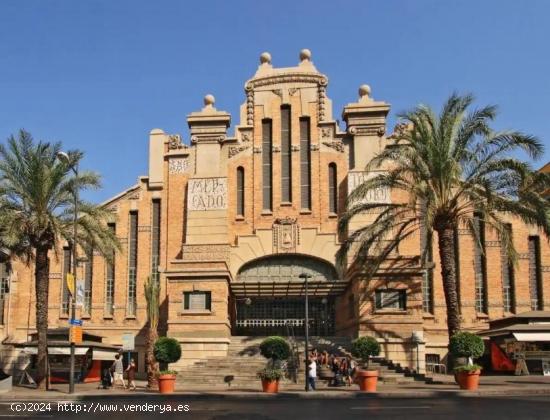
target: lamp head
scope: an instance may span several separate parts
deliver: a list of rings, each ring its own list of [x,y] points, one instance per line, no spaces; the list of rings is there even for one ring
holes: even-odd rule
[[[57,151],[56,157],[62,162],[66,164],[70,164],[70,160],[69,156],[66,152],[60,151],[58,153]]]

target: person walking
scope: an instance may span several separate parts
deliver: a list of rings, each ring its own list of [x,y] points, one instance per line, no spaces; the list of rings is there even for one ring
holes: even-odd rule
[[[311,359],[310,358],[307,362],[308,370],[308,389],[316,390],[315,383],[315,382],[317,375],[317,365],[315,360]]]
[[[135,379],[135,375],[136,367],[135,360],[132,358],[126,369],[127,374],[128,378],[128,389],[132,388],[132,390],[136,391]]]
[[[124,369],[123,364],[123,362],[120,354],[116,354],[118,355],[115,355],[115,360],[112,365],[111,369],[114,373],[114,379],[113,388],[118,384],[116,383],[121,383],[123,388],[126,389],[126,387],[123,376]]]

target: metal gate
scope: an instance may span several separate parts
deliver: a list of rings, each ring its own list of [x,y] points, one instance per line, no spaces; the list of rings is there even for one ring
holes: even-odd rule
[[[293,325],[295,335],[304,335],[305,302],[303,297],[280,297],[258,298],[252,297],[250,302],[237,301],[237,313],[234,334],[239,335],[264,336],[269,335],[286,335],[286,325]],[[335,306],[333,297],[309,297],[309,334],[313,336],[330,336],[334,335]]]

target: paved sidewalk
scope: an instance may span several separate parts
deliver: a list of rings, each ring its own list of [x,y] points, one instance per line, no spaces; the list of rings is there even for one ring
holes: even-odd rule
[[[187,387],[178,387],[173,395],[207,399],[228,398],[344,398],[378,397],[425,398],[437,396],[456,397],[503,396],[550,395],[550,377],[536,376],[482,376],[479,390],[474,392],[460,390],[454,382],[454,377],[446,375],[434,375],[435,384],[428,384],[418,381],[405,384],[379,384],[377,393],[371,394],[359,392],[357,385],[335,388],[320,384],[317,391],[304,392],[303,386],[290,383],[281,383],[279,394],[266,394],[262,392],[259,380],[248,387],[241,387],[215,386],[202,389]],[[68,394],[68,385],[62,384],[54,384],[51,391],[41,391],[24,387],[14,387],[11,392],[0,394],[0,400],[40,400],[44,399],[59,400],[66,400],[93,399],[116,396],[122,399],[149,398],[163,397],[172,398],[171,396],[164,396],[155,391],[150,391],[145,388],[145,381],[136,381],[138,388],[135,392],[119,388],[106,390],[98,388],[98,384],[76,384],[76,391],[73,395]]]

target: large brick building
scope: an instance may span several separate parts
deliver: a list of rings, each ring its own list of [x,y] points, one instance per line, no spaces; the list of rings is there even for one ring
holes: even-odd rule
[[[368,283],[359,271],[342,275],[336,269],[335,254],[342,238],[337,234],[337,224],[348,193],[366,177],[365,164],[379,151],[393,143],[392,135],[386,135],[386,119],[390,104],[372,99],[368,86],[361,86],[358,100],[343,107],[344,130],[335,119],[327,90],[329,80],[314,67],[308,50],[303,50],[297,67],[274,68],[269,54],[262,53],[257,73],[245,83],[245,99],[234,133],[228,132],[232,116],[215,108],[214,97],[206,95],[202,110],[187,115],[191,141],[185,143],[180,136],[153,129],[149,138],[149,172],[137,184],[104,203],[116,215],[111,226],[122,243],[122,251],[115,254],[114,264],[108,264],[98,252],[78,258],[78,278],[84,280],[85,298],[81,314],[86,332],[102,335],[107,343],[121,345],[123,332],[136,336],[138,368],[143,372],[146,313],[143,282],[152,274],[161,284],[161,333],[177,338],[183,344],[182,366],[207,356],[223,356],[233,335],[285,334],[290,324],[298,335],[303,331],[304,305],[304,282],[300,274],[309,273],[311,335],[375,335],[383,344],[382,350],[389,358],[414,366],[412,332],[422,333],[425,343],[420,345],[420,353],[445,356],[447,343],[445,306],[436,248],[432,264],[422,268],[419,262],[422,234],[403,243]],[[498,238],[487,232],[483,241],[484,255],[466,230],[457,230],[461,316],[466,329],[483,329],[488,320],[532,309],[544,309],[550,307],[550,252],[546,240],[538,231],[510,219],[520,260],[513,268],[502,254]],[[4,343],[25,342],[35,327],[33,270],[14,260],[10,277],[2,271],[3,324],[0,329]],[[51,328],[67,326],[69,295],[63,279],[70,267],[70,249],[65,244],[51,264],[49,322]],[[9,344],[3,346],[3,364],[9,366],[23,361]],[[371,200],[398,200],[391,191],[381,190]],[[351,226],[370,222],[372,215],[366,215]]]

